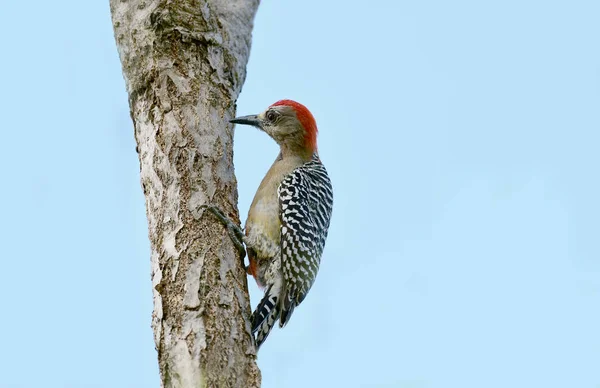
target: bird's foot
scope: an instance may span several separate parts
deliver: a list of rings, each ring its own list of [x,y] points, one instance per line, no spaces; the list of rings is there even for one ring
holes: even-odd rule
[[[239,253],[242,259],[242,263],[245,268],[244,260],[246,253],[246,249],[244,246],[245,240],[245,236],[241,228],[237,225],[229,218],[218,208],[214,206],[210,205],[203,205],[199,208],[207,210],[215,216],[226,228],[229,234],[231,239]]]

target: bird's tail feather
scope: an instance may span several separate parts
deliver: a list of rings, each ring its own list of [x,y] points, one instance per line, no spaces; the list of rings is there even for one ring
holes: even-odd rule
[[[281,309],[279,302],[280,285],[276,284],[274,285],[270,285],[266,290],[263,298],[257,307],[253,314],[252,321],[252,334],[256,333],[256,345],[257,349],[264,342],[280,315]]]

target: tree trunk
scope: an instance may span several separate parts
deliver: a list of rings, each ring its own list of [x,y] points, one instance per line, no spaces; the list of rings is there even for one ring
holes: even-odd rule
[[[154,308],[152,323],[163,387],[260,387],[260,377],[250,330],[250,309],[246,277],[239,255],[222,225],[210,214],[200,209],[202,204],[214,204],[237,221],[237,186],[232,161],[233,126],[227,121],[234,117],[236,100],[245,78],[245,69],[249,55],[253,20],[259,0],[110,0],[113,26],[127,88],[141,170],[141,182],[145,196],[150,238]]]

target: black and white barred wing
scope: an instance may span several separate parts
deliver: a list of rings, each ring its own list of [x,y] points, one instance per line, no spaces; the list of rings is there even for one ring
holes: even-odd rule
[[[312,161],[297,168],[283,180],[279,188],[279,194],[281,221],[281,251],[282,269],[284,280],[281,302],[280,326],[283,327],[289,319],[295,307],[301,303],[313,284],[317,274],[328,231],[333,205],[333,196],[331,183],[326,170],[316,155]]]

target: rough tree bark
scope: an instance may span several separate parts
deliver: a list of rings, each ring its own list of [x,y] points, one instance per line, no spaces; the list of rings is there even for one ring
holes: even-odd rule
[[[109,0],[116,41],[126,83],[141,169],[141,182],[145,196],[150,238],[154,308],[152,323],[163,387],[260,387],[260,377],[250,331],[250,308],[245,274],[240,258],[224,228],[214,217],[199,208],[204,204],[215,204],[237,220],[237,186],[232,163],[232,126],[227,121],[235,115],[235,103],[245,78],[245,69],[249,55],[253,19],[260,0]]]

